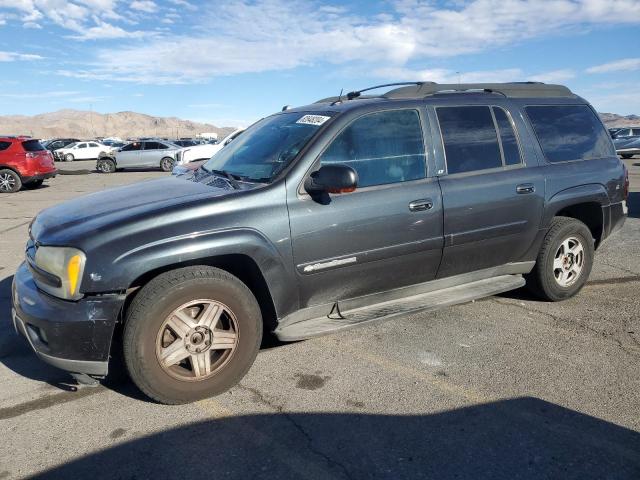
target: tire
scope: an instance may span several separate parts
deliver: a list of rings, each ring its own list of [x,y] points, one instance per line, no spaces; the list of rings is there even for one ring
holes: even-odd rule
[[[9,169],[0,169],[0,193],[14,193],[19,191],[22,187],[22,181],[20,175],[14,171]]]
[[[583,287],[587,281],[592,268],[594,255],[594,240],[588,227],[580,221],[569,217],[555,217],[552,221],[537,258],[535,266],[531,273],[526,276],[527,288],[539,298],[550,301],[559,301],[567,299],[577,294]]]
[[[621,154],[621,157],[624,159],[629,159],[633,157],[633,154]]]
[[[24,187],[30,189],[35,189],[41,187],[43,184],[44,180],[40,179],[36,180],[33,180],[24,184]]]
[[[110,158],[102,158],[97,161],[96,168],[100,173],[112,173],[116,171],[116,164],[114,160]]]
[[[123,335],[123,347],[125,363],[130,376],[136,385],[149,397],[163,404],[183,404],[220,394],[237,384],[253,364],[261,343],[263,326],[260,308],[255,298],[247,286],[234,276],[222,270],[206,266],[192,266],[163,273],[153,279],[139,291],[127,311]],[[207,308],[217,305],[224,312],[210,324],[212,329],[193,340],[199,333],[198,329],[207,324]],[[172,362],[163,365],[160,359],[172,350],[179,351],[178,363]],[[209,357],[209,373],[205,368],[198,376],[196,359]],[[173,328],[174,323],[179,323],[186,333],[179,336]],[[187,317],[187,324],[179,322],[176,312],[183,318]],[[226,338],[219,337],[221,331]]]
[[[64,155],[64,161],[67,162],[73,162],[74,160],[75,159],[73,154],[69,153]]]
[[[169,157],[166,157],[161,160],[160,165],[161,170],[165,172],[170,172],[172,171],[175,164],[175,160],[174,159]]]

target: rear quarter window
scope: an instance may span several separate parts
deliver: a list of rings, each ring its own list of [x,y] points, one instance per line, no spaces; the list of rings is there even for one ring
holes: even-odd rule
[[[42,151],[46,149],[40,144],[38,140],[30,140],[22,142],[23,149],[28,152],[33,152]]]
[[[610,138],[604,127],[590,107],[586,105],[555,105],[551,106],[526,106],[525,110],[538,139],[544,154],[548,161],[554,163],[559,162],[600,158],[615,155]]]

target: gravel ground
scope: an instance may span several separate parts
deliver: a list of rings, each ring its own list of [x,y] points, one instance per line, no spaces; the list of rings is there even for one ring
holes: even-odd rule
[[[263,348],[250,372],[236,388],[218,397],[185,406],[163,406],[148,401],[127,381],[111,381],[96,388],[76,387],[67,375],[37,360],[24,341],[15,336],[10,325],[10,285],[12,274],[22,259],[29,221],[42,208],[92,191],[165,175],[160,172],[120,172],[110,175],[93,174],[93,161],[58,165],[79,175],[60,175],[41,189],[0,196],[0,371],[0,480],[42,475],[47,478],[196,478],[383,478],[559,478],[640,479],[640,163],[637,158],[626,162],[632,174],[631,214],[623,230],[606,242],[598,252],[590,282],[576,298],[553,304],[536,301],[518,291],[430,313],[416,315],[318,339]]]

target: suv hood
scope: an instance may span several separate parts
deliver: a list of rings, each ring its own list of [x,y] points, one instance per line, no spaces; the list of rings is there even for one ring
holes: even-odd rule
[[[101,233],[110,226],[119,226],[145,218],[154,212],[158,212],[173,208],[179,208],[185,203],[238,193],[223,181],[217,182],[215,187],[205,183],[190,181],[173,177],[169,177],[106,190],[83,196],[44,210],[36,216],[30,228],[30,236],[40,244],[80,246],[75,241]]]

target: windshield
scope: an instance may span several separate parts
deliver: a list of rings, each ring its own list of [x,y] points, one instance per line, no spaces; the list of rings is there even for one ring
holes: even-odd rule
[[[300,113],[284,113],[274,115],[263,119],[254,124],[216,154],[201,167],[207,171],[224,172],[239,177],[243,180],[269,182],[283,170],[287,167],[311,138],[330,117],[326,115],[315,115]]]

